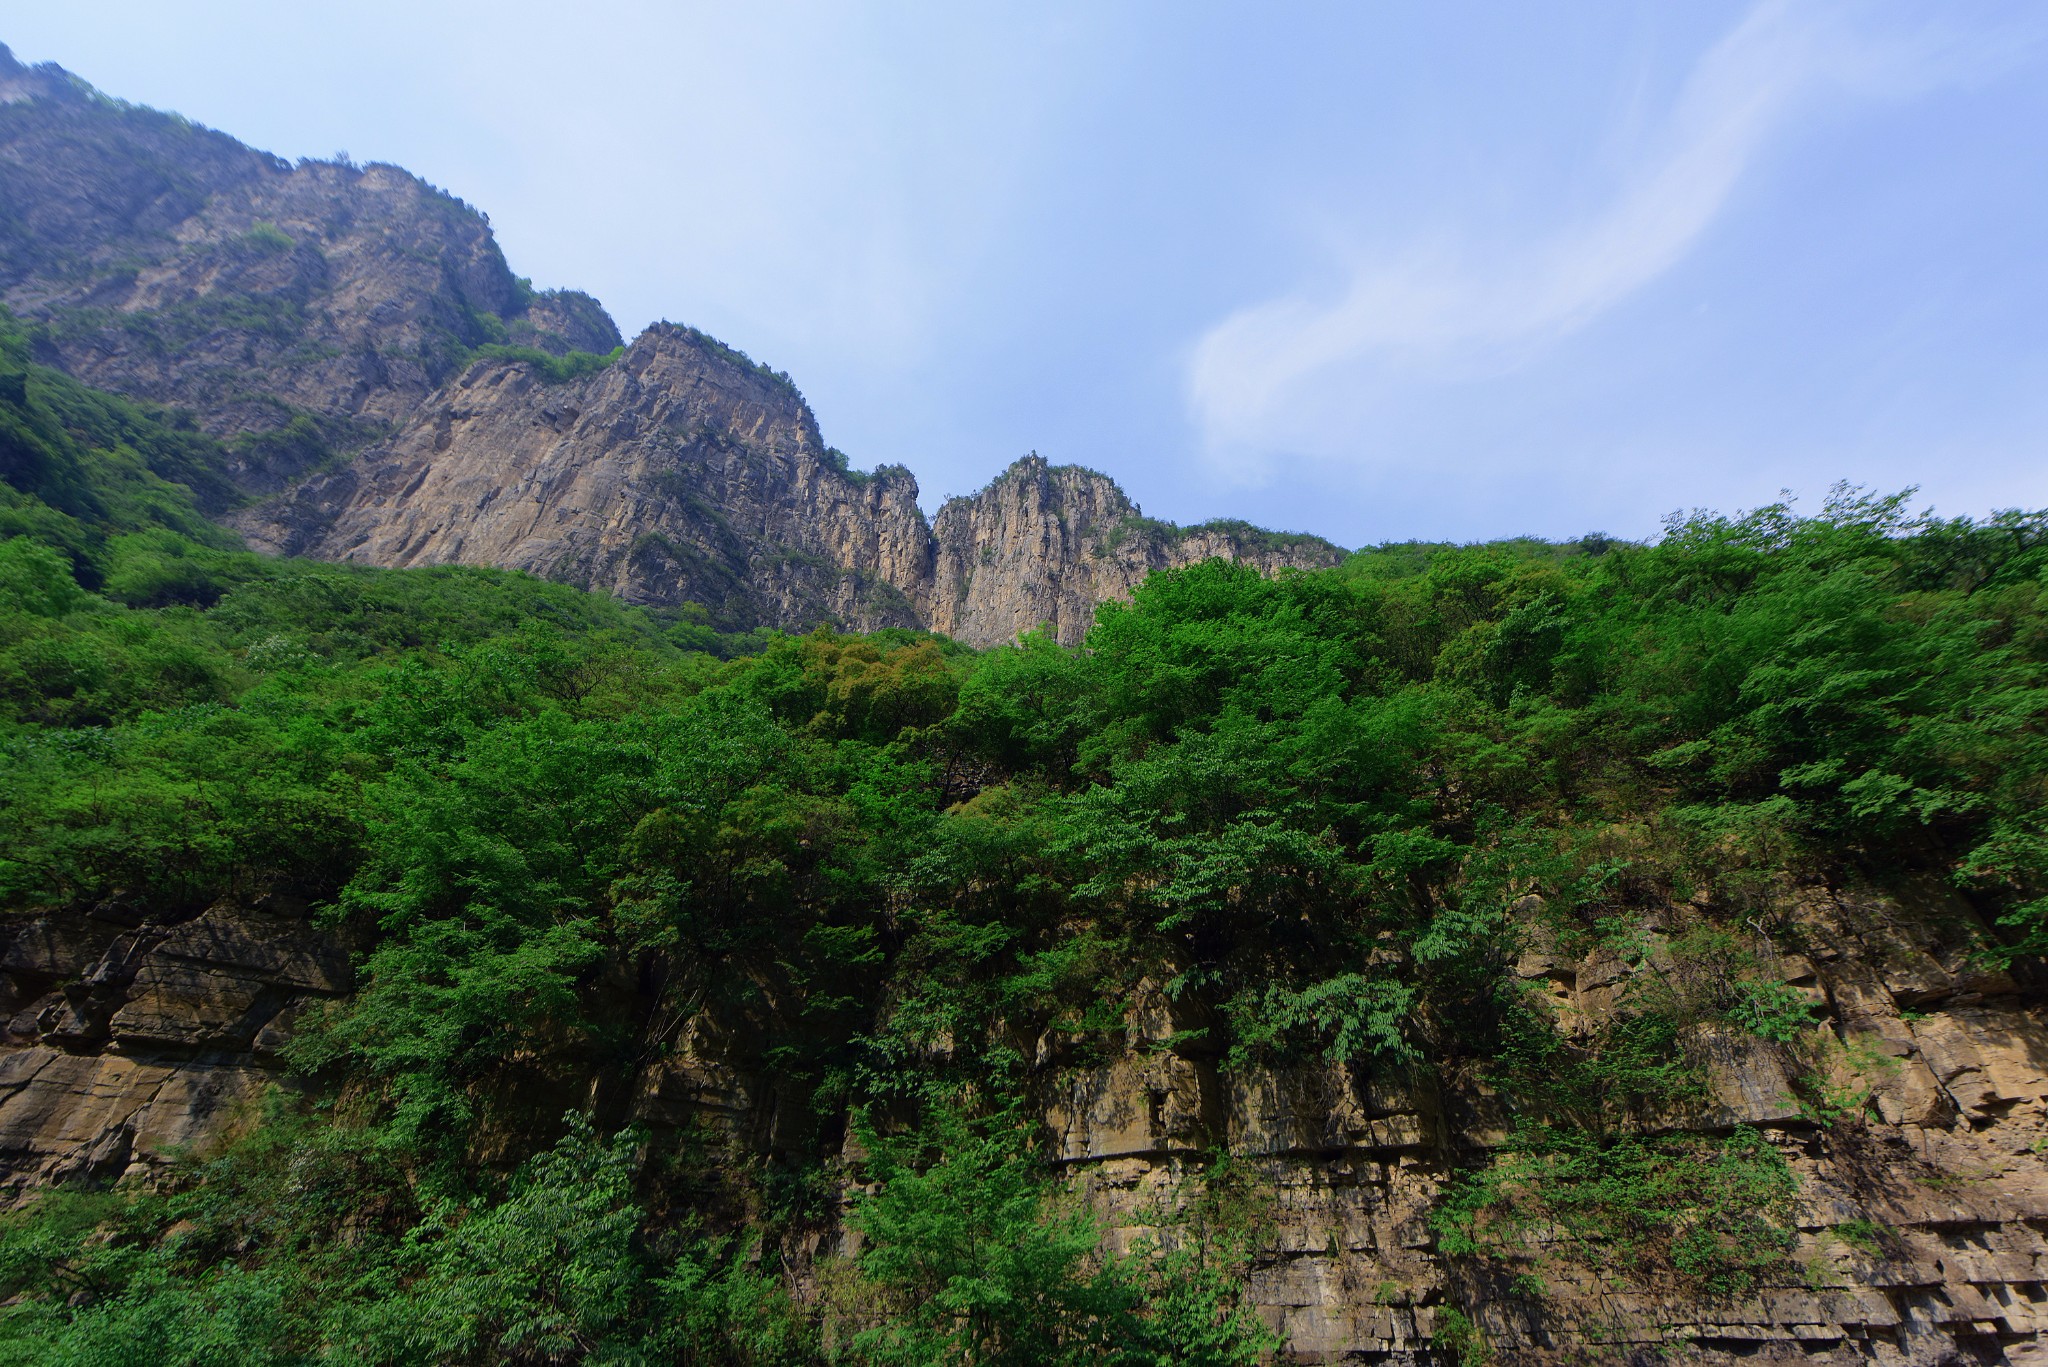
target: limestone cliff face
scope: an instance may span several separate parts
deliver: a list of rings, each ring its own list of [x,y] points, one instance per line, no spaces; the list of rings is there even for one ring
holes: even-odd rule
[[[789,382],[745,362],[691,330],[662,325],[641,336],[618,363],[579,380],[550,384],[524,361],[478,362],[419,409],[395,437],[334,474],[318,476],[238,520],[253,544],[272,551],[386,566],[462,563],[512,567],[612,591],[632,602],[704,604],[730,625],[838,623],[861,628],[916,625],[918,613],[907,593],[926,576],[930,551],[913,479],[899,469],[853,478],[828,457],[811,414]]]
[[[1151,572],[1218,558],[1245,561],[1267,572],[1334,566],[1343,556],[1337,547],[1313,537],[1276,537],[1236,523],[1183,529],[1146,519],[1114,483],[1097,472],[1074,466],[1052,466],[1035,454],[1018,462],[978,495],[947,501],[934,520],[934,576],[928,599],[930,628],[975,643],[997,642],[1050,623],[1063,644],[1076,644],[1085,633],[1097,604],[1124,597]]]
[[[228,441],[231,480],[269,502],[234,519],[261,548],[385,566],[463,563],[519,568],[656,604],[703,603],[723,627],[926,626],[984,645],[1048,624],[1067,642],[1080,639],[1098,602],[1126,594],[1149,571],[1219,555],[1277,568],[1335,563],[1337,549],[1312,538],[1275,539],[1239,526],[1179,530],[1145,520],[1106,476],[1028,458],[979,495],[950,503],[932,527],[917,508],[915,480],[897,466],[857,476],[820,441],[816,422],[788,381],[686,328],[652,328],[616,366],[563,383],[520,361],[474,359],[486,343],[604,354],[622,343],[598,302],[571,292],[536,294],[510,274],[483,215],[394,166],[282,161],[174,116],[111,101],[55,67],[24,68],[0,47],[0,303],[32,323],[43,359],[94,385],[190,410],[203,429]]]
[[[57,68],[24,68],[0,47],[0,303],[41,327],[43,358],[94,385],[190,409],[209,432],[225,438],[254,438],[286,432],[297,415],[316,422],[285,440],[241,442],[239,475],[251,489],[275,489],[323,456],[350,449],[406,418],[474,346],[494,340],[603,351],[618,344],[617,331],[592,299],[535,295],[511,275],[482,215],[395,166],[283,161],[176,117],[111,101]]]
[[[1704,1062],[1708,1092],[1685,1112],[1647,1122],[1712,1132],[1752,1125],[1783,1155],[1799,1182],[1794,1257],[1755,1292],[1718,1297],[1655,1282],[1539,1228],[1505,1261],[1447,1256],[1431,1217],[1447,1184],[1505,1142],[1515,1118],[1483,1083],[1455,1069],[1387,1072],[1344,1066],[1228,1067],[1211,1051],[1201,1004],[1141,984],[1126,1003],[1124,1053],[1068,1057],[1062,1034],[1020,1041],[1053,1151],[1119,1246],[1148,1239],[1222,1152],[1258,1198],[1250,1294],[1300,1363],[1443,1364],[1445,1313],[1467,1315],[1502,1364],[1641,1362],[1868,1364],[2040,1363],[2048,1348],[2048,1022],[2038,993],[1973,959],[1984,927],[1953,893],[1932,886],[1880,889],[1796,889],[1782,912],[1798,954],[1752,945],[1820,1014],[1811,1039],[1786,1046],[1702,1028],[1684,1047]],[[204,1154],[252,1117],[263,1088],[288,1079],[277,1058],[299,1011],[348,990],[346,949],[308,923],[301,907],[268,898],[166,917],[113,903],[72,919],[15,923],[0,931],[0,988],[9,1015],[0,1048],[0,1182],[17,1191],[53,1181],[147,1177],[181,1147]],[[671,1048],[634,1053],[629,1076],[583,1087],[609,1098],[607,1122],[686,1133],[741,1160],[780,1149],[808,1101],[782,1087],[747,1023],[700,1018],[682,1023]],[[1515,975],[1551,999],[1566,1030],[1596,1024],[1627,998],[1633,980],[1683,974],[1668,949],[1684,913],[1675,907],[1639,958],[1561,955],[1532,922]],[[1823,1112],[1804,1099],[1821,1087],[1866,1103]],[[843,1230],[808,1245],[811,1257],[846,1245]],[[634,979],[623,972],[605,991],[629,1003]],[[557,1115],[565,1100],[549,1093],[532,1114]]]
[[[704,603],[727,626],[926,626],[978,646],[997,643],[1047,624],[1069,644],[1083,636],[1100,601],[1125,596],[1151,571],[1217,556],[1250,561],[1267,571],[1334,564],[1342,552],[1315,537],[1278,538],[1229,525],[1184,530],[1146,520],[1107,476],[1027,457],[975,497],[950,501],[929,527],[916,504],[916,481],[898,466],[856,476],[826,451],[811,413],[791,384],[689,329],[662,324],[640,337],[617,364],[577,380],[553,383],[525,361],[481,361],[419,406],[395,438],[233,520],[253,544],[268,551],[386,566],[462,563],[515,567],[655,604]]]

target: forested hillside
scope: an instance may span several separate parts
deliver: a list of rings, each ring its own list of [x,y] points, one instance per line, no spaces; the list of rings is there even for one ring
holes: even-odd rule
[[[687,608],[658,613],[506,571],[373,570],[251,556],[197,513],[230,497],[212,439],[34,365],[11,336],[0,376],[0,857],[15,1054],[159,1057],[194,1068],[257,1049],[268,1084],[182,1150],[129,1136],[118,1163],[17,1173],[20,1205],[0,1221],[0,1361],[36,1362],[1251,1362],[1309,1323],[1259,1289],[1305,1258],[1433,1270],[1333,1292],[1330,1303],[1381,1308],[1415,1360],[1478,1362],[1502,1345],[1501,1292],[1585,1329],[1587,1271],[1685,1307],[1814,1287],[1814,1248],[1908,1260],[1903,1197],[1843,1181],[1817,1218],[1812,1174],[1882,1150],[1902,1083],[1879,1063],[1811,911],[1815,889],[1948,909],[1926,957],[1950,984],[1910,1000],[2030,1004],[2048,918],[2048,518],[1919,519],[1907,500],[1840,493],[1824,510],[1677,517],[1658,542],[1385,547],[1277,579],[1216,560],[1152,577],[1071,649],[1040,636],[978,652],[921,632],[718,635]],[[122,1026],[149,971],[39,969],[29,946],[108,925],[156,945],[230,907],[261,907],[346,952],[354,986],[178,1038]],[[1286,1184],[1378,1153],[1430,1194],[1400,1248],[1285,1229]],[[1365,1101],[1350,1137],[1251,1143],[1241,1100],[1276,1078],[1313,1076]],[[1154,1069],[1131,1093],[1154,1186],[1095,1159],[1115,1148],[1075,1081]],[[1768,1057],[1788,1092],[1730,1117],[1726,1060]],[[2023,1167],[2048,1129],[2011,1096],[1992,1118]],[[1941,1190],[1938,1166],[1892,1153],[1886,1179]],[[27,1154],[26,1124],[0,1109],[0,1148]]]

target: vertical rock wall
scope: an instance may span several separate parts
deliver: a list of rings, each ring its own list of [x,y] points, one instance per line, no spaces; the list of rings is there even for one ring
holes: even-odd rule
[[[1236,527],[1181,529],[1146,520],[1107,476],[1030,456],[971,498],[951,500],[929,526],[917,505],[916,480],[898,466],[867,475],[849,473],[824,446],[811,412],[787,380],[750,364],[690,329],[661,325],[640,336],[618,364],[576,380],[554,382],[524,361],[480,361],[424,403],[396,435],[338,471],[314,476],[280,497],[231,519],[259,549],[389,567],[459,562],[517,568],[656,604],[703,603],[725,626],[929,627],[976,646],[1000,643],[1047,624],[1070,645],[1084,635],[1098,602],[1127,596],[1148,573],[1213,557],[1248,561],[1267,571],[1335,565],[1342,552],[1316,538],[1274,538]]]
[[[1285,1333],[1291,1362],[1425,1364],[1450,1362],[1442,1337],[1451,1311],[1473,1324],[1492,1362],[1514,1364],[1702,1362],[1943,1364],[2048,1363],[2048,1014],[2037,992],[1975,962],[1984,927],[1953,897],[1931,887],[1904,897],[1808,889],[1780,937],[1803,948],[1774,956],[1777,976],[1819,1009],[1811,1038],[1785,1047],[1715,1026],[1687,1041],[1703,1065],[1707,1094],[1670,1115],[1642,1117],[1645,1133],[1759,1131],[1797,1178],[1791,1257],[1751,1292],[1717,1296],[1664,1270],[1635,1271],[1542,1228],[1504,1259],[1446,1258],[1433,1217],[1448,1184],[1489,1160],[1516,1118],[1470,1068],[1426,1068],[1403,1076],[1319,1063],[1281,1069],[1224,1067],[1193,1032],[1207,1018],[1142,986],[1126,1011],[1126,1051],[1107,1061],[1065,1064],[1046,1040],[1036,1081],[1052,1151],[1120,1249],[1173,1238],[1174,1221],[1227,1157],[1255,1252],[1247,1286],[1268,1322]],[[657,1127],[698,1127],[736,1144],[773,1147],[777,1108],[791,1105],[713,1030],[643,1076],[636,1120]],[[1603,950],[1568,958],[1535,944],[1514,970],[1524,984],[1554,1001],[1566,1031],[1610,1016],[1632,978],[1685,973],[1654,926],[1641,961]]]
[[[1062,644],[1077,644],[1085,634],[1098,603],[1125,598],[1150,573],[1218,558],[1252,563],[1269,574],[1284,568],[1320,568],[1337,564],[1342,552],[1317,538],[1266,538],[1248,529],[1207,527],[1185,529],[1145,519],[1111,479],[1078,466],[1052,466],[1036,455],[1020,460],[977,495],[948,501],[934,519],[935,562],[929,612],[930,628],[976,644],[997,643],[1049,624]]]
[[[1100,1214],[1114,1248],[1172,1236],[1172,1220],[1228,1155],[1254,1253],[1249,1292],[1300,1362],[1438,1363],[1447,1312],[1470,1319],[1498,1362],[2043,1362],[2048,1308],[2048,1018],[2037,993],[1972,958],[1981,930],[1967,909],[1933,889],[1907,898],[1812,889],[1799,897],[1776,974],[1823,1011],[1813,1039],[1791,1049],[1712,1030],[1691,1042],[1707,1063],[1708,1095],[1683,1113],[1646,1119],[1647,1130],[1758,1128],[1796,1174],[1798,1243],[1789,1262],[1751,1293],[1716,1297],[1662,1275],[1637,1275],[1539,1229],[1505,1260],[1445,1258],[1432,1217],[1446,1185],[1505,1141],[1511,1114],[1467,1069],[1425,1069],[1403,1076],[1317,1062],[1284,1069],[1229,1068],[1199,1043],[1200,1013],[1142,985],[1126,1010],[1126,1050],[1104,1061],[1062,1062],[1057,1042],[1045,1040],[1035,1082],[1053,1154]],[[271,898],[162,919],[113,903],[84,916],[14,925],[0,955],[7,1024],[0,1060],[0,1172],[16,1192],[57,1181],[144,1179],[177,1150],[205,1150],[253,1119],[298,1011],[349,989],[346,949],[289,902]],[[754,1153],[789,1146],[805,1106],[751,1056],[742,1024],[686,1021],[668,1052],[641,1066],[620,1096],[621,1119]],[[1653,926],[1646,956],[1629,962],[1603,951],[1569,959],[1534,943],[1514,972],[1557,1004],[1563,1028],[1609,1014],[1631,977],[1682,972]],[[1816,1083],[1843,1101],[1833,1116],[1815,1109]]]

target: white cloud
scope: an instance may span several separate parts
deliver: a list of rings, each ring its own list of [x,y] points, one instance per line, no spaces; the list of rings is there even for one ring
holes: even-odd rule
[[[1508,373],[1611,309],[1682,261],[1721,215],[1756,156],[1798,110],[1827,93],[1898,96],[1961,80],[2014,59],[2013,34],[1959,33],[1922,24],[1873,26],[1869,9],[1789,0],[1762,0],[1694,66],[1658,135],[1602,210],[1544,235],[1515,237],[1484,251],[1440,242],[1413,247],[1398,259],[1370,255],[1342,263],[1347,282],[1336,295],[1306,290],[1246,307],[1210,327],[1193,346],[1185,376],[1188,405],[1209,457],[1223,475],[1257,481],[1276,447],[1331,457],[1357,448],[1347,424],[1370,410],[1376,397]]]

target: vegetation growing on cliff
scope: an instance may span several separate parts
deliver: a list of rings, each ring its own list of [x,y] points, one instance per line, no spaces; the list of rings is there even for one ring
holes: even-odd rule
[[[477,347],[473,354],[480,358],[522,362],[531,366],[538,376],[548,383],[563,383],[590,375],[609,367],[624,355],[624,346],[617,347],[606,353],[572,350],[558,356],[537,347],[491,343]]]
[[[68,917],[113,898],[164,916],[270,891],[305,899],[361,947],[359,992],[295,1024],[296,1090],[228,1154],[191,1163],[167,1189],[55,1193],[0,1222],[0,1361],[233,1361],[1246,1362],[1266,1343],[1236,1289],[1257,1244],[1179,1235],[1115,1256],[1048,1167],[1032,1108],[1048,1078],[1126,1049],[1132,1001],[1156,986],[1190,1022],[1162,1047],[1238,1070],[1313,1064],[1361,1077],[1463,1072],[1496,1087],[1521,1137],[1455,1189],[1440,1222],[1448,1254],[1477,1257],[1539,1220],[1634,1267],[1737,1290],[1780,1258],[1785,1180],[1764,1139],[1645,1138],[1699,1086],[1690,1043],[1707,1026],[1795,1048],[1805,1014],[1741,949],[1791,879],[1942,876],[2002,921],[2001,957],[2048,943],[2048,520],[1920,520],[1901,501],[1841,493],[1822,512],[1676,518],[1658,545],[1398,547],[1278,580],[1216,562],[1151,579],[1073,651],[1039,637],[979,654],[917,632],[733,639],[513,573],[376,571],[262,560],[233,549],[191,511],[208,451],[141,410],[103,407],[37,373],[4,396],[8,539],[0,543],[0,895],[11,913]],[[723,1067],[773,1080],[773,1120],[651,1126],[630,1099],[639,1072],[715,1040]],[[1540,936],[1607,946],[1638,983],[1596,1029],[1565,1033],[1509,969]],[[1674,967],[1652,971],[1641,923],[1664,915]],[[868,1242],[836,1257],[830,1240],[850,1226]]]

